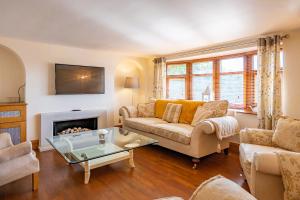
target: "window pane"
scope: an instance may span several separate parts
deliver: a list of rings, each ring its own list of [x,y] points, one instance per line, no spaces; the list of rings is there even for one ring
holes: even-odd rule
[[[213,87],[213,83],[212,76],[196,76],[192,78],[192,89],[193,99],[195,100],[199,100],[208,101],[213,99],[213,93],[212,89]],[[205,90],[208,89],[208,91]]]
[[[244,71],[244,58],[242,57],[237,58],[225,59],[221,60],[220,67],[221,74],[223,72],[237,72]]]
[[[212,74],[213,70],[213,62],[209,61],[210,62],[205,62],[193,63],[192,66],[192,73],[195,74]]]
[[[167,75],[185,75],[186,73],[186,64],[171,64],[173,65],[168,65],[167,70]]]
[[[254,55],[252,58],[253,65],[252,68],[253,70],[257,70],[258,64],[257,55]]]
[[[169,97],[167,98],[174,99],[185,99],[186,95],[185,97],[185,79],[170,79],[169,82]]]
[[[220,78],[220,98],[223,100],[228,100],[230,104],[242,104],[245,102],[243,101],[244,97],[243,94],[244,96],[243,87],[244,89],[243,82],[243,74],[231,74],[227,75],[221,75]]]

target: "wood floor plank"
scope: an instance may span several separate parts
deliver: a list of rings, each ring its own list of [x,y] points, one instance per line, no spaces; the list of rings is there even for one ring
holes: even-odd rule
[[[57,152],[53,151],[42,152],[37,154],[40,161],[39,186],[39,190],[34,192],[31,189],[31,176],[29,176],[4,186],[0,187],[0,199],[7,200],[11,200],[22,199],[26,200],[37,199],[45,200],[49,199],[53,200],[69,199],[67,200],[98,199],[118,199],[131,200],[133,199],[146,200],[170,196],[179,196],[188,199],[198,185],[210,177],[220,174],[234,181],[247,190],[249,190],[244,178],[241,176],[242,172],[237,153],[231,153],[227,156],[223,154],[212,154],[201,159],[198,169],[194,170],[192,168],[191,158],[176,152],[157,146],[147,146],[134,151],[136,169],[129,168],[128,161],[124,161],[92,170],[89,184],[85,185],[83,182],[84,170],[78,165],[67,165],[63,158],[59,156]]]

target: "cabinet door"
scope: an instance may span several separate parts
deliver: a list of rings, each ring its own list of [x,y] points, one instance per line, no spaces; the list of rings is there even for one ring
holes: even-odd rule
[[[26,120],[26,106],[22,105],[15,105],[11,106],[0,106],[0,123],[15,122],[27,121]]]
[[[26,141],[26,126],[25,122],[11,122],[13,123],[8,123],[0,124],[0,134],[5,132],[10,133],[13,144],[18,144],[22,142]]]

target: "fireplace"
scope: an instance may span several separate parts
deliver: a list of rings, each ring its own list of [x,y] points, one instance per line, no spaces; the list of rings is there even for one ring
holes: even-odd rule
[[[81,132],[91,130],[96,130],[98,127],[98,119],[96,118],[85,118],[87,119],[82,119],[63,121],[54,121],[53,124],[53,134],[54,136],[59,135],[63,135],[68,134]]]

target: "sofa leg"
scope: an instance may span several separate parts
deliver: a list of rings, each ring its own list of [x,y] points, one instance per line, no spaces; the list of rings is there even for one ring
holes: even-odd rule
[[[194,158],[192,159],[193,165],[193,169],[196,169],[198,167],[200,160],[199,158]]]
[[[229,154],[229,148],[225,148],[227,149],[224,149],[224,154],[227,155]]]
[[[35,191],[38,189],[39,181],[39,176],[38,172],[33,174],[32,175],[32,190]]]

